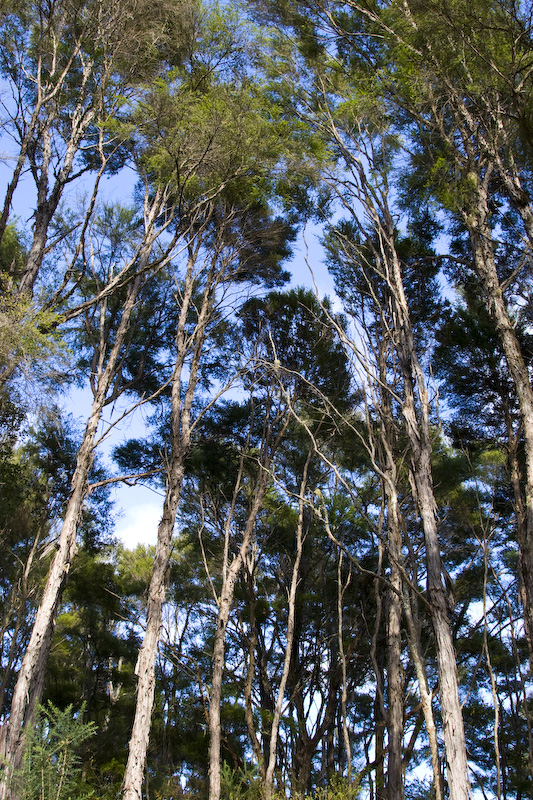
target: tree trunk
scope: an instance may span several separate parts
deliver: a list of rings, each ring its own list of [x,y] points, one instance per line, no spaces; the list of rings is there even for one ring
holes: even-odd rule
[[[36,179],[37,187],[37,206],[35,212],[35,219],[32,242],[25,269],[18,286],[18,293],[31,295],[42,264],[46,249],[50,224],[57,210],[65,188],[69,182],[75,157],[84,135],[96,116],[96,109],[85,112],[80,102],[75,110],[72,119],[72,130],[61,167],[58,171],[52,190],[48,194],[49,177],[52,143],[45,138],[43,161],[40,177]]]
[[[387,623],[387,664],[388,706],[387,723],[388,739],[387,782],[387,800],[404,800],[402,759],[402,748],[404,721],[404,691],[403,670],[401,662],[401,630],[402,608],[401,604],[402,578],[400,569],[401,547],[401,536],[393,503],[389,497],[388,506],[389,519],[388,542],[390,565]]]
[[[141,800],[155,690],[155,663],[159,641],[163,607],[167,583],[167,569],[170,557],[173,532],[185,470],[185,460],[189,450],[192,429],[191,412],[197,386],[199,367],[205,343],[206,329],[211,314],[215,287],[215,257],[206,278],[195,330],[191,335],[186,329],[196,284],[195,266],[200,242],[194,242],[190,245],[176,336],[176,354],[171,383],[171,443],[163,515],[159,525],[155,557],[150,581],[146,628],[137,661],[136,672],[138,678],[134,721],[129,743],[129,753],[123,780],[123,800]],[[192,356],[189,366],[187,388],[182,398],[184,373],[191,350]]]
[[[212,684],[209,703],[209,730],[210,734],[209,753],[209,800],[219,800],[221,789],[220,754],[221,746],[221,712],[222,684],[225,662],[225,633],[233,601],[235,582],[242,566],[243,560],[250,542],[256,517],[262,503],[264,492],[259,491],[253,503],[253,520],[249,515],[239,552],[232,562],[224,577],[218,608],[217,623],[213,652],[213,663]]]
[[[418,359],[403,282],[400,263],[395,246],[393,220],[384,197],[380,216],[372,205],[372,214],[381,249],[375,254],[382,262],[382,268],[390,290],[391,320],[403,379],[404,399],[403,411],[411,453],[411,483],[422,523],[426,550],[427,592],[435,639],[449,791],[450,800],[468,800],[471,795],[464,729],[459,693],[455,651],[449,617],[446,591],[442,579],[442,565],[438,535],[436,506],[433,491],[431,458],[432,450],[427,389],[423,372]]]
[[[155,688],[155,663],[160,634],[163,605],[166,591],[168,566],[171,549],[171,544],[184,473],[184,451],[175,454],[169,470],[169,481],[166,493],[163,515],[158,527],[158,536],[148,595],[146,629],[134,672],[138,679],[135,716],[129,744],[129,754],[124,777],[123,797],[128,800],[142,800],[142,788],[150,730]]]
[[[402,758],[402,749],[404,702],[403,672],[401,665],[401,626],[402,608],[406,617],[408,643],[418,681],[423,715],[430,746],[435,800],[443,800],[443,791],[436,725],[433,713],[431,693],[428,688],[426,672],[421,650],[419,632],[412,615],[409,590],[403,579],[402,568],[402,524],[397,485],[396,435],[392,418],[391,397],[399,388],[388,387],[388,330],[385,325],[381,329],[381,341],[376,343],[378,350],[380,382],[376,392],[379,398],[381,467],[382,481],[387,504],[387,535],[390,570],[387,649],[387,668],[389,688],[388,730],[389,744],[387,787],[389,800],[404,797],[404,783],[405,765]]]
[[[342,573],[343,551],[339,546],[337,572],[337,632],[338,646],[341,663],[342,686],[341,701],[341,713],[342,739],[344,743],[344,747],[346,762],[346,771],[348,783],[351,784],[352,780],[352,761],[351,746],[348,725],[347,705],[348,699],[347,672],[347,661],[343,638],[343,602],[344,594],[351,580],[351,570],[345,584],[342,584]],[[339,742],[339,750],[341,754],[342,752]],[[339,759],[342,765],[342,758]]]
[[[245,717],[248,734],[254,755],[257,761],[261,778],[264,779],[265,769],[264,761],[260,743],[257,735],[253,713],[252,700],[252,692],[256,669],[256,651],[258,647],[258,641],[256,612],[257,600],[255,592],[254,579],[254,573],[255,563],[250,559],[247,578],[249,587],[249,593],[250,615],[249,621],[250,629],[250,637],[248,647],[248,662],[246,678],[244,689],[245,711]]]
[[[407,626],[407,631],[411,656],[414,664],[421,700],[421,704],[427,733],[429,741],[433,776],[433,786],[435,793],[435,800],[444,800],[444,790],[438,743],[437,729],[432,704],[432,694],[429,688],[420,639],[419,627],[415,621],[412,610],[411,602],[417,603],[417,599],[404,585],[403,596],[403,605]]]
[[[276,762],[278,735],[286,687],[288,679],[294,638],[296,598],[299,576],[300,564],[303,550],[304,534],[304,505],[306,485],[309,466],[313,452],[312,448],[307,456],[300,486],[297,529],[296,534],[296,556],[293,567],[288,602],[288,615],[286,641],[286,650],[271,728],[268,762],[264,785],[265,800],[272,800],[273,790],[273,781]]]
[[[518,400],[524,440],[525,458],[525,526],[518,524],[517,528],[519,552],[519,575],[526,633],[531,664],[533,661],[533,389],[531,385],[528,368],[524,360],[504,298],[497,274],[489,222],[490,215],[486,185],[480,184],[475,214],[465,217],[465,221],[468,226],[476,272],[481,282],[485,293],[488,309],[494,321],[502,346]]]
[[[390,369],[389,359],[390,338],[386,327],[381,325],[378,334],[380,341],[373,343],[378,353],[379,380],[376,390],[379,406],[380,427],[379,431],[380,471],[387,512],[387,544],[389,560],[389,582],[387,604],[386,660],[388,695],[387,721],[388,743],[387,774],[387,800],[404,800],[402,749],[404,722],[404,684],[401,657],[402,651],[401,634],[403,582],[401,569],[402,555],[402,542],[400,513],[397,489],[397,470],[395,448],[395,430],[391,407],[391,390],[388,385]],[[382,317],[383,309],[378,309],[378,314]]]
[[[115,340],[105,368],[101,357],[98,381],[91,412],[77,456],[71,492],[57,546],[57,550],[49,571],[46,584],[35,618],[31,636],[22,662],[12,698],[10,716],[3,744],[3,773],[0,785],[0,800],[6,800],[16,797],[16,790],[11,786],[13,773],[21,767],[24,748],[24,729],[32,720],[36,702],[40,699],[57,608],[68,576],[69,568],[76,551],[76,534],[80,516],[87,493],[87,477],[92,464],[95,438],[101,415],[114,374],[143,278],[139,275],[130,286]]]
[[[433,628],[435,636],[440,695],[450,800],[468,800],[471,796],[463,721],[459,697],[456,658],[449,617],[446,591],[442,579],[442,567],[437,527],[436,510],[432,483],[431,448],[427,393],[421,369],[416,356],[412,334],[407,325],[407,317],[403,316],[405,326],[400,329],[400,355],[404,380],[404,413],[411,450],[412,483],[423,528],[426,551],[427,591]],[[417,385],[419,400],[419,412],[417,413],[413,381],[413,374]],[[406,301],[402,297],[403,291],[397,282],[397,291],[402,293],[395,300]],[[399,274],[399,263],[395,268]]]
[[[263,453],[260,466],[260,477],[254,492],[252,504],[250,508],[238,553],[228,566],[230,524],[232,520],[236,496],[241,487],[242,465],[235,487],[234,499],[225,524],[225,552],[223,568],[223,579],[221,593],[218,603],[217,625],[213,653],[213,663],[212,686],[209,707],[209,730],[210,734],[209,757],[209,800],[220,800],[221,783],[220,760],[221,736],[221,712],[222,682],[225,663],[225,633],[233,601],[235,583],[251,543],[257,516],[263,504],[270,474],[270,464],[288,423],[288,416],[285,411],[280,411],[281,417],[286,417],[272,444],[270,440],[270,428],[267,423],[263,443]]]

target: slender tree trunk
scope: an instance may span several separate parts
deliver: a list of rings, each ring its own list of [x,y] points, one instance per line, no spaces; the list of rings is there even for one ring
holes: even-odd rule
[[[411,602],[417,602],[417,597],[412,598],[408,589],[404,584],[403,595],[403,607],[406,620],[410,651],[414,666],[420,693],[421,703],[426,729],[429,741],[433,776],[433,786],[435,793],[435,800],[443,800],[444,796],[443,779],[438,744],[437,728],[432,705],[432,694],[428,685],[427,675],[420,640],[420,632],[413,615]]]
[[[155,690],[155,665],[168,577],[168,570],[174,526],[181,493],[185,469],[185,460],[189,450],[192,429],[191,412],[197,386],[200,363],[205,343],[206,330],[212,309],[215,286],[215,258],[206,278],[195,330],[190,336],[187,331],[187,323],[196,283],[194,271],[200,243],[196,242],[190,246],[176,336],[176,356],[171,384],[171,443],[163,515],[159,525],[157,542],[149,589],[146,628],[137,661],[136,672],[138,678],[134,721],[129,743],[129,752],[123,780],[123,800],[141,800]],[[182,398],[182,387],[187,358],[192,349],[193,353],[189,369],[187,387]]]
[[[24,272],[18,285],[18,293],[31,295],[41,267],[47,246],[48,233],[52,219],[56,212],[72,172],[74,159],[86,131],[96,116],[96,108],[85,113],[81,104],[75,110],[72,120],[72,130],[61,167],[58,171],[52,190],[48,193],[49,176],[52,144],[50,140],[50,130],[44,139],[45,143],[41,174],[37,182],[38,189],[33,238]]]
[[[382,260],[382,267],[390,290],[391,318],[403,378],[404,398],[403,414],[406,422],[406,429],[411,451],[411,481],[423,528],[426,552],[427,592],[435,637],[448,781],[450,800],[468,800],[471,795],[464,729],[459,693],[455,650],[450,624],[446,591],[442,578],[442,566],[437,525],[437,513],[433,490],[431,459],[432,450],[429,415],[429,405],[425,380],[417,355],[403,283],[400,263],[395,249],[393,220],[384,199],[380,215],[373,209],[375,229],[381,244],[377,257]]]
[[[380,327],[380,341],[375,343],[378,354],[379,381],[376,390],[379,406],[380,425],[379,440],[382,485],[387,509],[387,544],[389,560],[389,582],[387,604],[386,662],[388,694],[387,725],[388,737],[387,780],[387,800],[404,800],[404,789],[402,750],[404,723],[404,689],[403,670],[401,660],[402,648],[401,635],[403,582],[401,569],[402,555],[402,542],[400,512],[397,490],[397,470],[395,454],[395,431],[391,408],[391,393],[388,386],[390,337],[385,326]],[[383,310],[379,309],[380,317]]]
[[[482,183],[479,187],[475,214],[465,218],[469,231],[476,272],[483,286],[489,311],[494,321],[502,346],[518,400],[524,440],[525,460],[525,526],[519,524],[517,528],[519,552],[519,568],[526,636],[528,643],[530,662],[533,663],[533,391],[528,370],[504,299],[497,273],[489,222],[488,196],[486,186]]]
[[[490,542],[489,536],[485,536],[484,540],[480,543],[483,548],[483,564],[484,568],[483,587],[483,648],[490,680],[494,711],[493,734],[496,775],[496,796],[497,800],[501,800],[502,796],[502,779],[500,748],[500,706],[496,678],[494,673],[490,651],[489,636],[489,624],[487,612],[487,594],[489,572]]]
[[[248,572],[250,615],[249,623],[250,627],[250,637],[248,645],[248,662],[246,678],[244,689],[245,711],[245,717],[248,734],[254,755],[257,761],[261,778],[264,779],[265,773],[265,766],[260,744],[255,727],[255,723],[253,714],[252,695],[253,686],[256,670],[256,652],[258,645],[258,641],[256,612],[257,600],[255,592],[254,579],[254,564],[250,558]]]
[[[170,465],[168,482],[162,518],[158,526],[157,543],[148,596],[146,627],[142,645],[138,656],[135,673],[138,679],[134,722],[130,738],[128,759],[124,779],[123,797],[128,800],[141,800],[142,789],[149,738],[155,689],[155,664],[162,619],[162,612],[166,591],[168,567],[175,521],[183,480],[185,451],[181,450],[175,453]]]
[[[382,480],[387,501],[388,521],[388,548],[390,564],[387,651],[387,668],[389,688],[388,726],[389,744],[387,783],[388,798],[404,797],[404,779],[405,767],[402,757],[404,701],[403,671],[401,665],[401,626],[402,608],[406,618],[408,642],[418,681],[423,715],[430,746],[435,800],[444,800],[436,726],[432,706],[432,696],[429,690],[418,630],[411,609],[408,586],[404,582],[401,566],[403,562],[402,553],[401,515],[397,491],[397,472],[394,454],[394,443],[389,393],[386,387],[386,369],[380,368],[381,418],[381,446],[383,462]]]
[[[240,489],[241,475],[237,479],[234,497],[227,519],[225,533],[225,550],[222,587],[218,605],[217,625],[213,653],[213,663],[212,686],[209,707],[209,728],[210,734],[209,757],[209,800],[220,800],[221,783],[220,760],[221,738],[221,714],[222,682],[225,663],[225,633],[233,601],[235,582],[240,572],[251,542],[257,516],[262,507],[268,483],[272,458],[285,432],[289,417],[285,411],[281,411],[278,419],[285,418],[273,443],[270,439],[270,423],[266,421],[263,442],[263,455],[261,460],[259,481],[255,489],[252,504],[250,508],[238,553],[228,566],[229,548],[229,527],[232,520],[237,493]]]
[[[209,755],[209,800],[219,800],[221,788],[220,754],[221,746],[221,712],[222,684],[225,662],[225,634],[233,602],[235,582],[241,569],[245,555],[252,537],[256,518],[262,504],[266,487],[266,480],[262,477],[260,485],[257,489],[248,518],[239,551],[229,566],[223,579],[223,584],[219,600],[216,631],[213,652],[213,662],[212,685],[209,704],[209,730],[210,734]]]
[[[304,505],[309,465],[314,451],[311,449],[307,456],[300,485],[297,528],[296,533],[296,555],[293,567],[288,602],[288,614],[285,656],[271,728],[268,763],[264,785],[265,800],[272,800],[273,790],[273,781],[277,758],[277,752],[278,734],[286,688],[289,674],[295,628],[295,618],[296,598],[300,566],[303,551],[304,533]]]
[[[380,647],[378,651],[378,641],[382,626],[383,602],[382,594],[383,590],[382,584],[384,552],[384,546],[380,538],[378,546],[379,552],[378,566],[374,580],[374,589],[376,608],[376,615],[372,637],[371,650],[371,657],[375,678],[374,718],[375,734],[375,752],[374,756],[375,774],[375,784],[376,800],[386,800],[385,757],[386,753],[385,742],[385,733],[387,724],[384,691],[384,655]]]
[[[13,694],[9,720],[3,746],[4,765],[0,790],[0,799],[16,798],[16,790],[11,787],[13,773],[21,767],[24,748],[24,729],[32,720],[36,702],[40,699],[57,608],[66,582],[71,563],[76,551],[76,534],[80,516],[87,493],[87,477],[92,464],[95,438],[101,415],[130,322],[131,317],[143,280],[140,275],[130,286],[115,340],[105,367],[103,363],[103,348],[98,372],[99,376],[91,412],[77,456],[71,492],[57,546],[34,622],[31,636],[22,663]]]
[[[433,629],[435,635],[441,706],[450,800],[466,800],[471,797],[463,720],[459,696],[456,657],[450,624],[446,591],[442,579],[442,566],[437,528],[436,509],[433,491],[431,461],[431,445],[427,393],[421,369],[416,356],[411,331],[403,326],[400,330],[402,367],[404,379],[404,411],[412,456],[412,483],[422,523],[426,550],[427,590]],[[414,373],[419,397],[419,414],[417,411],[413,381]]]
[[[267,650],[264,639],[259,630],[258,634],[259,644],[258,654],[259,690],[260,707],[262,711],[273,715],[274,711],[274,702],[267,670]],[[263,719],[261,731],[261,744],[263,757],[262,759],[264,766],[267,762],[268,756],[270,749],[270,729]]]
[[[404,797],[404,766],[401,747],[403,732],[404,697],[403,676],[401,665],[401,626],[402,608],[406,616],[408,642],[418,681],[423,715],[430,746],[435,800],[443,800],[443,788],[436,726],[432,706],[432,696],[428,688],[427,677],[420,643],[419,632],[412,615],[409,590],[403,579],[402,568],[402,525],[397,486],[397,466],[395,450],[395,434],[391,406],[391,391],[388,386],[387,349],[388,331],[386,325],[382,329],[382,341],[378,344],[380,381],[377,391],[380,398],[380,445],[382,466],[382,481],[387,502],[388,530],[388,548],[390,564],[390,577],[387,652],[387,667],[389,682],[389,729],[388,798]]]
[[[374,760],[375,772],[375,794],[376,800],[386,800],[387,792],[385,773],[385,757],[386,753],[385,740],[386,722],[383,705],[377,696],[374,701],[375,746]],[[383,676],[381,676],[381,681],[383,684]]]
[[[387,622],[387,673],[388,695],[388,717],[387,722],[388,738],[387,785],[387,800],[404,800],[402,758],[402,748],[404,721],[404,691],[403,670],[401,662],[402,577],[400,569],[401,551],[401,537],[397,512],[397,498],[388,497],[389,524],[388,529],[388,542],[390,565]]]
[[[350,738],[348,727],[347,704],[348,698],[347,675],[347,663],[346,654],[344,646],[343,627],[343,605],[344,593],[348,587],[351,579],[351,570],[348,576],[346,583],[342,586],[342,573],[343,551],[339,546],[337,573],[337,633],[339,653],[341,661],[342,689],[341,700],[341,711],[342,737],[344,744],[347,774],[347,779],[350,784],[352,780],[352,759]]]

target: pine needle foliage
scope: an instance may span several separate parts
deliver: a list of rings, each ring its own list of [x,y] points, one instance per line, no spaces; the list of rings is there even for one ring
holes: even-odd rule
[[[18,779],[20,783],[19,796],[21,800],[84,800],[93,794],[85,791],[82,784],[80,750],[81,745],[96,732],[94,722],[84,723],[84,706],[76,713],[70,704],[63,711],[49,702],[46,707],[37,706],[35,725],[27,734],[27,745],[22,772]]]

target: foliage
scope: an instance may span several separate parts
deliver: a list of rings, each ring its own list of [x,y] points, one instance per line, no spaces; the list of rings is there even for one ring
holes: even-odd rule
[[[78,552],[65,564],[50,620],[53,631],[35,730],[28,732],[21,798],[115,797],[121,789],[136,699],[136,660],[154,598],[148,594],[156,549],[148,544],[129,551],[112,540],[114,516],[107,482],[144,483],[158,493],[179,508],[161,566],[163,610],[144,791],[149,798],[207,798],[212,659],[226,571],[235,563],[258,489],[262,460],[268,453],[268,482],[235,583],[226,626],[221,705],[222,800],[263,800],[275,705],[281,704],[273,796],[341,800],[403,792],[407,799],[433,797],[439,788],[417,777],[429,762],[430,716],[435,721],[438,768],[446,777],[442,686],[416,467],[422,462],[412,426],[427,419],[426,458],[443,596],[440,611],[449,624],[470,765],[483,793],[511,800],[530,795],[533,770],[531,647],[524,630],[532,516],[528,517],[528,421],[521,398],[530,383],[533,360],[533,58],[533,4],[498,0],[404,0],[332,2],[258,0],[247,5],[186,0],[60,0],[45,3],[7,0],[1,10],[0,73],[4,86],[1,136],[11,173],[0,214],[0,547],[1,713],[4,722],[68,505],[79,489],[73,534]],[[287,261],[302,250],[298,230],[313,218],[318,238],[306,256],[313,268],[323,258],[336,287],[331,300],[306,287],[284,289]],[[86,442],[51,402],[46,410],[27,401],[30,385],[59,397],[67,376],[84,388],[94,405]],[[114,476],[101,468],[102,419],[129,438],[113,443]],[[405,786],[386,787],[396,737]],[[511,338],[524,368],[518,382],[507,344]],[[399,733],[393,728],[393,692],[399,692]],[[11,216],[17,197],[24,203],[24,222]],[[71,483],[82,451],[86,470]],[[124,421],[136,405],[139,425]],[[400,633],[389,636],[396,608]],[[68,356],[70,376],[58,374]],[[297,585],[292,618],[288,600]]]
[[[66,347],[57,329],[61,321],[61,316],[51,311],[40,308],[39,303],[27,297],[19,297],[13,288],[27,257],[23,237],[14,225],[10,223],[0,241],[0,286],[2,294],[0,305],[0,404],[7,401],[7,384],[21,372],[26,375],[27,380],[36,380],[37,375],[43,376],[47,365],[51,364],[62,355],[66,355]]]
[[[57,314],[37,309],[31,301],[25,298],[17,298],[5,294],[2,300],[2,307],[0,313],[0,380],[5,383],[6,378],[12,372],[13,362],[24,365],[24,369],[28,372],[37,365],[42,364],[46,358],[51,358],[59,354],[63,346],[59,335],[55,330],[61,318]]]
[[[316,791],[314,795],[315,800],[355,800],[360,794],[360,783],[358,779],[350,781],[341,775],[337,774],[330,779],[325,787],[319,787]]]
[[[93,722],[83,722],[84,707],[75,713],[71,704],[62,711],[50,703],[45,707],[38,705],[34,728],[28,732],[23,771],[20,777],[20,800],[73,800],[83,800],[92,796],[92,792],[88,791],[82,779],[79,752],[80,746],[97,731]]]
[[[221,800],[261,800],[264,796],[264,791],[261,779],[257,769],[247,765],[238,769],[232,769],[227,762],[223,762],[221,773]],[[350,781],[341,775],[336,774],[323,786],[318,787],[310,796],[315,800],[356,800],[360,795],[360,788],[358,779]],[[278,789],[273,796],[274,800],[281,800],[285,795],[282,789]],[[305,797],[293,792],[291,796],[299,799]]]

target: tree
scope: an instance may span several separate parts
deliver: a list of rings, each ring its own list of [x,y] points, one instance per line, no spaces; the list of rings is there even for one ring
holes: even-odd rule
[[[115,382],[121,368],[121,356],[141,290],[146,280],[145,271],[149,264],[154,243],[161,231],[155,224],[160,211],[162,196],[157,194],[147,209],[147,215],[133,244],[133,249],[121,254],[132,265],[137,265],[138,269],[124,291],[119,316],[115,318],[112,345],[108,350],[110,330],[106,327],[107,297],[101,299],[98,336],[94,344],[94,358],[91,366],[93,398],[92,408],[76,458],[76,466],[72,477],[70,498],[66,506],[57,546],[33,625],[32,633],[24,655],[11,702],[10,716],[3,744],[3,753],[6,761],[1,791],[8,797],[10,776],[20,765],[24,747],[23,729],[31,721],[34,707],[41,693],[55,615],[73,557],[76,551],[76,536],[83,505],[88,492],[87,477],[92,464],[98,426],[103,409],[111,396],[116,398],[124,388]],[[103,272],[113,268],[113,264],[97,265]]]
[[[397,236],[388,198],[387,163],[388,157],[386,139],[373,125],[363,129],[353,145],[355,153],[335,122],[331,120],[331,133],[351,176],[348,193],[340,192],[342,201],[355,223],[361,244],[355,247],[354,254],[359,263],[368,292],[378,307],[373,312],[382,318],[391,338],[401,383],[402,412],[410,453],[410,479],[422,525],[426,550],[427,594],[436,643],[448,780],[452,797],[468,797],[470,793],[463,722],[460,705],[455,654],[445,587],[442,578],[442,566],[431,465],[432,439],[427,383],[418,354],[403,275],[404,270],[397,244]],[[394,502],[388,507],[390,531],[393,536],[390,546],[390,557],[399,564],[398,526],[391,458],[385,471],[387,497]],[[361,203],[369,221],[367,229],[358,222],[356,202]],[[393,591],[400,591],[400,576],[393,569]],[[356,154],[363,153],[365,161],[373,171],[374,178],[368,177],[364,163]],[[398,636],[398,609],[389,621]],[[435,751],[433,757],[435,782],[438,777]],[[386,407],[381,400],[381,414],[386,416]],[[376,343],[370,342],[370,348],[376,350]],[[398,654],[393,658],[398,666]],[[388,440],[381,437],[384,446]]]
[[[279,391],[288,411],[307,414],[312,422],[314,436],[327,435],[321,428],[327,429],[327,402],[347,403],[350,381],[340,343],[330,327],[327,315],[310,292],[300,289],[285,293],[272,293],[263,300],[250,300],[240,312],[246,337],[257,343],[257,351],[254,358],[260,368],[268,370],[262,380],[272,382],[275,393]],[[315,439],[311,438],[303,452],[294,453],[295,458],[291,459],[290,446],[284,457],[286,474],[291,474],[292,460],[296,461],[294,481],[283,487],[289,498],[294,497],[297,505],[295,512],[295,549],[293,565],[287,588],[288,604],[286,630],[286,647],[277,694],[272,708],[273,716],[268,735],[263,737],[265,744],[261,764],[263,772],[266,797],[272,797],[274,773],[277,765],[278,735],[286,692],[292,682],[298,645],[297,638],[297,588],[303,579],[300,575],[300,566],[310,525],[309,475],[315,452]],[[284,432],[277,445],[282,454],[286,449],[286,436]],[[302,783],[307,787],[310,777]],[[293,685],[291,695],[296,691]]]
[[[387,57],[395,59],[403,49],[417,65],[417,90],[405,71],[387,86],[388,97],[405,111],[405,128],[412,136],[415,164],[429,158],[431,180],[425,184],[447,211],[460,221],[468,233],[473,269],[480,283],[488,310],[502,346],[519,404],[525,447],[525,493],[526,519],[532,518],[530,510],[532,491],[533,394],[529,372],[528,357],[515,333],[516,308],[512,290],[517,279],[527,285],[530,281],[529,266],[522,258],[515,239],[517,265],[515,274],[503,274],[498,264],[498,242],[495,233],[495,213],[502,218],[511,211],[516,223],[521,222],[524,235],[530,242],[533,218],[528,196],[530,169],[527,155],[528,139],[520,121],[530,101],[529,54],[527,43],[532,33],[527,9],[519,9],[496,2],[482,9],[463,8],[464,14],[444,12],[429,16],[416,6],[391,7],[392,17],[386,21],[373,13],[372,20],[378,27],[387,24]],[[526,521],[527,532],[518,529],[524,616],[531,649],[531,523]],[[479,37],[466,23],[474,12],[480,14]],[[494,37],[484,38],[483,31],[496,30]]]
[[[116,170],[124,158],[113,119],[123,113],[143,82],[158,72],[169,48],[176,59],[180,46],[177,40],[169,45],[179,26],[171,20],[177,8],[173,3],[157,0],[151,5],[149,22],[137,3],[126,0],[118,4],[94,2],[8,3],[3,10],[1,71],[12,96],[3,104],[8,115],[3,127],[16,143],[15,166],[6,193],[0,218],[0,241],[6,229],[14,195],[24,170],[28,168],[35,186],[36,204],[31,242],[25,262],[21,268],[11,263],[9,273],[15,293],[31,296],[48,246],[50,229],[66,187],[89,171],[95,171],[91,210],[103,172]]]
[[[237,88],[226,83],[221,60],[216,71],[209,71],[199,58],[190,75],[185,73],[180,84],[174,75],[169,84],[159,86],[150,100],[156,118],[164,133],[159,140],[150,138],[144,159],[151,178],[156,184],[169,175],[180,230],[186,243],[183,273],[176,276],[178,288],[177,322],[174,346],[174,363],[169,377],[170,399],[170,425],[165,502],[160,524],[149,598],[147,625],[137,667],[138,677],[137,708],[124,783],[124,797],[129,800],[140,796],[154,692],[154,668],[166,582],[166,573],[175,521],[192,434],[204,414],[202,408],[193,416],[194,408],[207,341],[220,323],[221,309],[232,286],[283,280],[279,262],[287,254],[286,240],[292,236],[290,225],[271,216],[269,198],[275,190],[273,168],[282,156],[274,106],[270,106],[266,97],[246,83]],[[262,148],[251,147],[252,137],[258,137]],[[197,136],[199,119],[202,123],[202,139]]]

